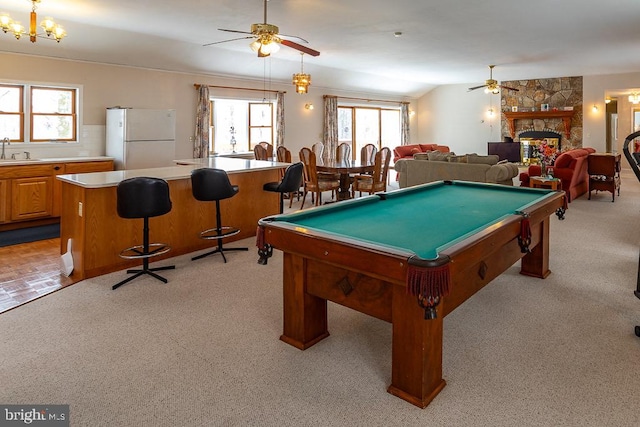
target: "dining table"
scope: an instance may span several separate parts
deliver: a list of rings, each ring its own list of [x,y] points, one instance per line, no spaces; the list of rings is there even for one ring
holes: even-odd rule
[[[340,160],[342,161],[333,160],[323,161],[318,158],[316,165],[317,172],[339,174],[340,185],[336,196],[338,201],[350,199],[351,197],[351,190],[350,192],[351,180],[350,175],[353,174],[372,173],[374,171],[375,163],[365,159],[347,160]]]

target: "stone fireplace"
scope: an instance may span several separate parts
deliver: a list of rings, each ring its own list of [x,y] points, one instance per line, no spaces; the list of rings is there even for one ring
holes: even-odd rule
[[[582,76],[510,81],[501,81],[503,85],[518,89],[518,91],[501,90],[501,108],[503,116],[501,123],[501,136],[509,136],[517,140],[516,136],[527,130],[545,131],[549,130],[561,135],[562,146],[566,149],[582,147],[583,116],[583,80]]]

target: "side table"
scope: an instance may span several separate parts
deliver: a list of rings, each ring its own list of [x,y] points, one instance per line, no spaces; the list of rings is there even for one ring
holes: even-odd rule
[[[530,188],[546,188],[554,190],[562,190],[562,181],[558,178],[550,178],[538,176],[530,177],[529,184]]]

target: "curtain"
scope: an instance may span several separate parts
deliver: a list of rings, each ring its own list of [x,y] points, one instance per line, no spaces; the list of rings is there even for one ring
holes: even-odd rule
[[[409,103],[403,102],[400,109],[401,113],[401,145],[410,145],[409,112]]]
[[[284,92],[277,92],[276,99],[277,103],[276,108],[276,128],[277,130],[275,147],[284,146],[285,123],[284,110]]]
[[[338,144],[338,98],[335,96],[324,95],[324,150],[323,157],[325,161],[331,161],[335,160],[335,155]]]
[[[193,151],[193,158],[207,158],[209,153],[210,115],[210,110],[209,87],[205,85],[201,85],[198,89],[198,100],[196,118],[195,137]]]

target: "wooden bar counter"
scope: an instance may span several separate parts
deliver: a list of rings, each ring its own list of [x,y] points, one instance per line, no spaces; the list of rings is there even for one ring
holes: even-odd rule
[[[118,183],[125,179],[145,176],[165,179],[169,184],[172,209],[168,214],[150,219],[149,225],[151,242],[161,242],[171,245],[172,251],[153,260],[176,256],[212,247],[216,242],[199,239],[200,232],[215,226],[215,203],[200,202],[193,198],[190,178],[192,170],[204,167],[223,169],[228,173],[231,183],[239,186],[240,192],[234,197],[222,202],[221,212],[224,224],[240,228],[240,233],[227,240],[231,241],[254,236],[259,218],[279,213],[279,199],[277,193],[262,191],[263,183],[280,180],[280,169],[287,167],[287,163],[215,157],[213,158],[176,160],[177,166],[147,169],[61,175],[57,177],[62,183],[61,242],[61,254],[67,252],[67,240],[72,238],[72,251],[74,270],[71,277],[76,281],[139,265],[139,261],[126,260],[119,257],[120,250],[142,243],[142,220],[125,219],[118,217],[116,190]]]

